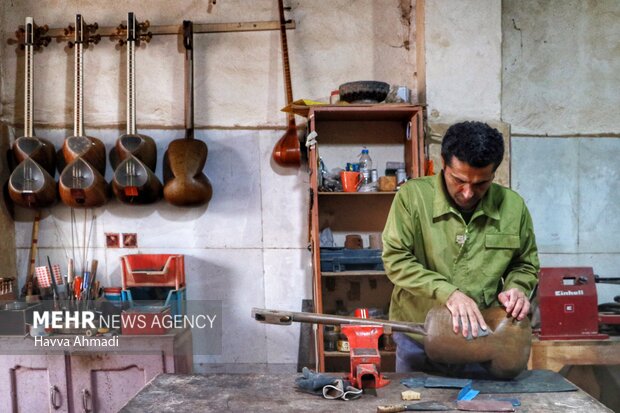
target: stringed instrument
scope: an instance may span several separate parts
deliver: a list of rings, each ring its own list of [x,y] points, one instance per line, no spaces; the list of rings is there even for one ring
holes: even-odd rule
[[[115,196],[122,202],[130,204],[147,204],[157,201],[162,195],[162,185],[154,173],[157,157],[155,141],[150,137],[136,132],[136,104],[135,47],[140,44],[139,28],[134,13],[128,13],[127,36],[127,133],[119,137],[110,158],[112,165],[115,170],[112,181],[112,186]]]
[[[33,222],[31,242],[31,248],[29,254],[29,262],[27,278],[21,290],[21,296],[26,298],[26,302],[34,295],[38,295],[38,289],[35,275],[36,259],[38,247],[38,241],[39,227],[41,212],[37,210]]]
[[[17,166],[10,175],[8,183],[8,190],[10,198],[15,204],[29,208],[40,208],[52,205],[56,200],[56,185],[54,178],[56,163],[54,146],[48,140],[40,138],[34,136],[33,125],[33,111],[34,53],[35,40],[34,35],[35,30],[33,17],[27,17],[25,24],[25,84],[24,135],[15,141],[12,150]]]
[[[293,113],[287,113],[288,124],[286,131],[273,148],[272,155],[273,160],[279,165],[285,167],[292,167],[301,165],[301,155],[300,144],[295,121],[295,117]],[[291,105],[293,101],[293,96],[289,60],[286,32],[286,21],[284,15],[284,11],[283,0],[278,0],[279,9],[281,44],[282,48],[283,64],[286,92],[286,101],[287,105]]]
[[[195,206],[208,204],[212,196],[212,186],[207,176],[202,172],[208,156],[208,148],[205,142],[194,138],[194,105],[193,82],[193,25],[191,21],[183,21],[183,42],[185,49],[185,122],[186,131],[184,139],[178,139],[171,142],[164,156],[164,198],[170,203],[177,206]]]
[[[84,23],[82,17],[79,13],[76,17],[74,46],[75,50],[74,125],[74,135],[65,139],[62,150],[66,165],[60,176],[59,183],[59,191],[61,199],[65,204],[71,207],[96,207],[101,206],[107,201],[107,184],[104,178],[106,163],[105,147],[99,139],[84,135],[83,114],[83,48],[96,39],[90,36],[90,32],[96,25],[89,26]]]
[[[503,307],[492,307],[481,311],[489,330],[489,335],[467,340],[460,334],[455,334],[452,329],[452,315],[446,306],[438,306],[431,309],[427,315],[425,325],[424,347],[428,358],[436,362],[451,364],[476,363],[482,363],[485,367],[494,377],[504,379],[513,378],[526,369],[530,353],[532,333],[530,322],[527,317],[519,321],[507,314]]]
[[[33,102],[34,98],[34,59],[35,37],[35,25],[32,17],[27,17],[25,24],[25,41],[24,45],[25,57],[24,124],[24,135],[16,140],[12,148],[15,161],[20,164],[24,159],[30,158],[40,165],[53,177],[56,169],[56,155],[54,147],[52,143],[46,139],[35,137],[33,128],[34,106]]]

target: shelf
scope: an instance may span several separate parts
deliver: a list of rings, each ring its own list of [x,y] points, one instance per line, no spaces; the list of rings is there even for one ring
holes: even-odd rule
[[[332,358],[344,357],[348,358],[350,353],[349,352],[331,351],[324,351],[325,358],[326,357],[334,357]],[[381,356],[395,355],[397,353],[394,351],[379,350]]]
[[[396,193],[396,191],[382,192],[328,192],[324,192],[322,191],[317,193],[320,196],[394,196]]]
[[[365,270],[361,271],[351,271],[329,272],[321,272],[322,277],[351,277],[351,276],[355,277],[378,276],[386,276],[385,271],[375,270]]]

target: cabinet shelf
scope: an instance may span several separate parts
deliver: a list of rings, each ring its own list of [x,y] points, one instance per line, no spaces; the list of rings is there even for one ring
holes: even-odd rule
[[[318,196],[388,196],[393,197],[396,193],[396,191],[381,192],[375,191],[377,192],[318,192]]]
[[[384,271],[356,270],[337,272],[321,272],[320,267],[320,232],[327,227],[338,236],[348,234],[381,233],[397,191],[383,192],[337,192],[319,191],[319,160],[326,166],[344,165],[363,145],[371,151],[374,164],[381,176],[383,166],[392,161],[403,162],[409,179],[422,176],[425,156],[423,117],[424,107],[417,105],[350,105],[344,106],[316,106],[308,109],[309,129],[318,134],[317,143],[309,148],[310,182],[312,196],[310,218],[313,267],[313,286],[315,311],[329,313],[343,308],[350,311],[356,308],[377,308],[384,312],[388,311],[393,285]],[[319,371],[345,371],[349,369],[349,353],[331,351],[325,352],[323,346],[323,332],[321,328],[317,332]],[[392,371],[395,367],[395,352],[380,351],[385,360],[383,371]]]
[[[324,351],[325,358],[326,357],[331,357],[335,358],[344,357],[348,358],[350,354],[349,352],[333,351]],[[397,353],[394,351],[380,350],[380,355],[383,356],[395,355]]]
[[[386,275],[385,271],[377,270],[364,270],[360,271],[350,271],[328,272],[324,271],[320,274],[324,277],[361,277],[378,276],[382,277]]]

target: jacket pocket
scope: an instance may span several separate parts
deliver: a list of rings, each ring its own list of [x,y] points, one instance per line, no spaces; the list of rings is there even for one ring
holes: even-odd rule
[[[505,273],[514,257],[520,248],[520,236],[512,234],[485,234],[484,262],[485,268],[484,274],[490,277],[501,278]]]
[[[490,249],[516,249],[520,247],[520,238],[518,235],[506,234],[485,234],[485,248]]]

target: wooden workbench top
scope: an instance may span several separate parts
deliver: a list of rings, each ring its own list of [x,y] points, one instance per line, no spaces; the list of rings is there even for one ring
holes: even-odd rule
[[[330,400],[295,390],[294,379],[301,375],[296,373],[281,374],[253,373],[255,374],[160,375],[155,378],[120,410],[124,413],[151,412],[221,412],[225,411],[244,412],[366,412],[375,412],[378,405],[402,404],[400,393],[408,388],[400,384],[400,379],[409,376],[405,374],[385,374],[392,380],[390,385],[377,390],[377,396],[363,395],[360,399],[352,401]],[[522,405],[516,408],[516,412],[589,412],[612,412],[584,392],[579,390],[569,392],[502,394],[497,397],[518,398]],[[423,401],[432,401],[451,402],[455,400],[459,389],[436,389],[426,388],[421,390]],[[478,395],[480,399],[494,397],[490,395]]]

